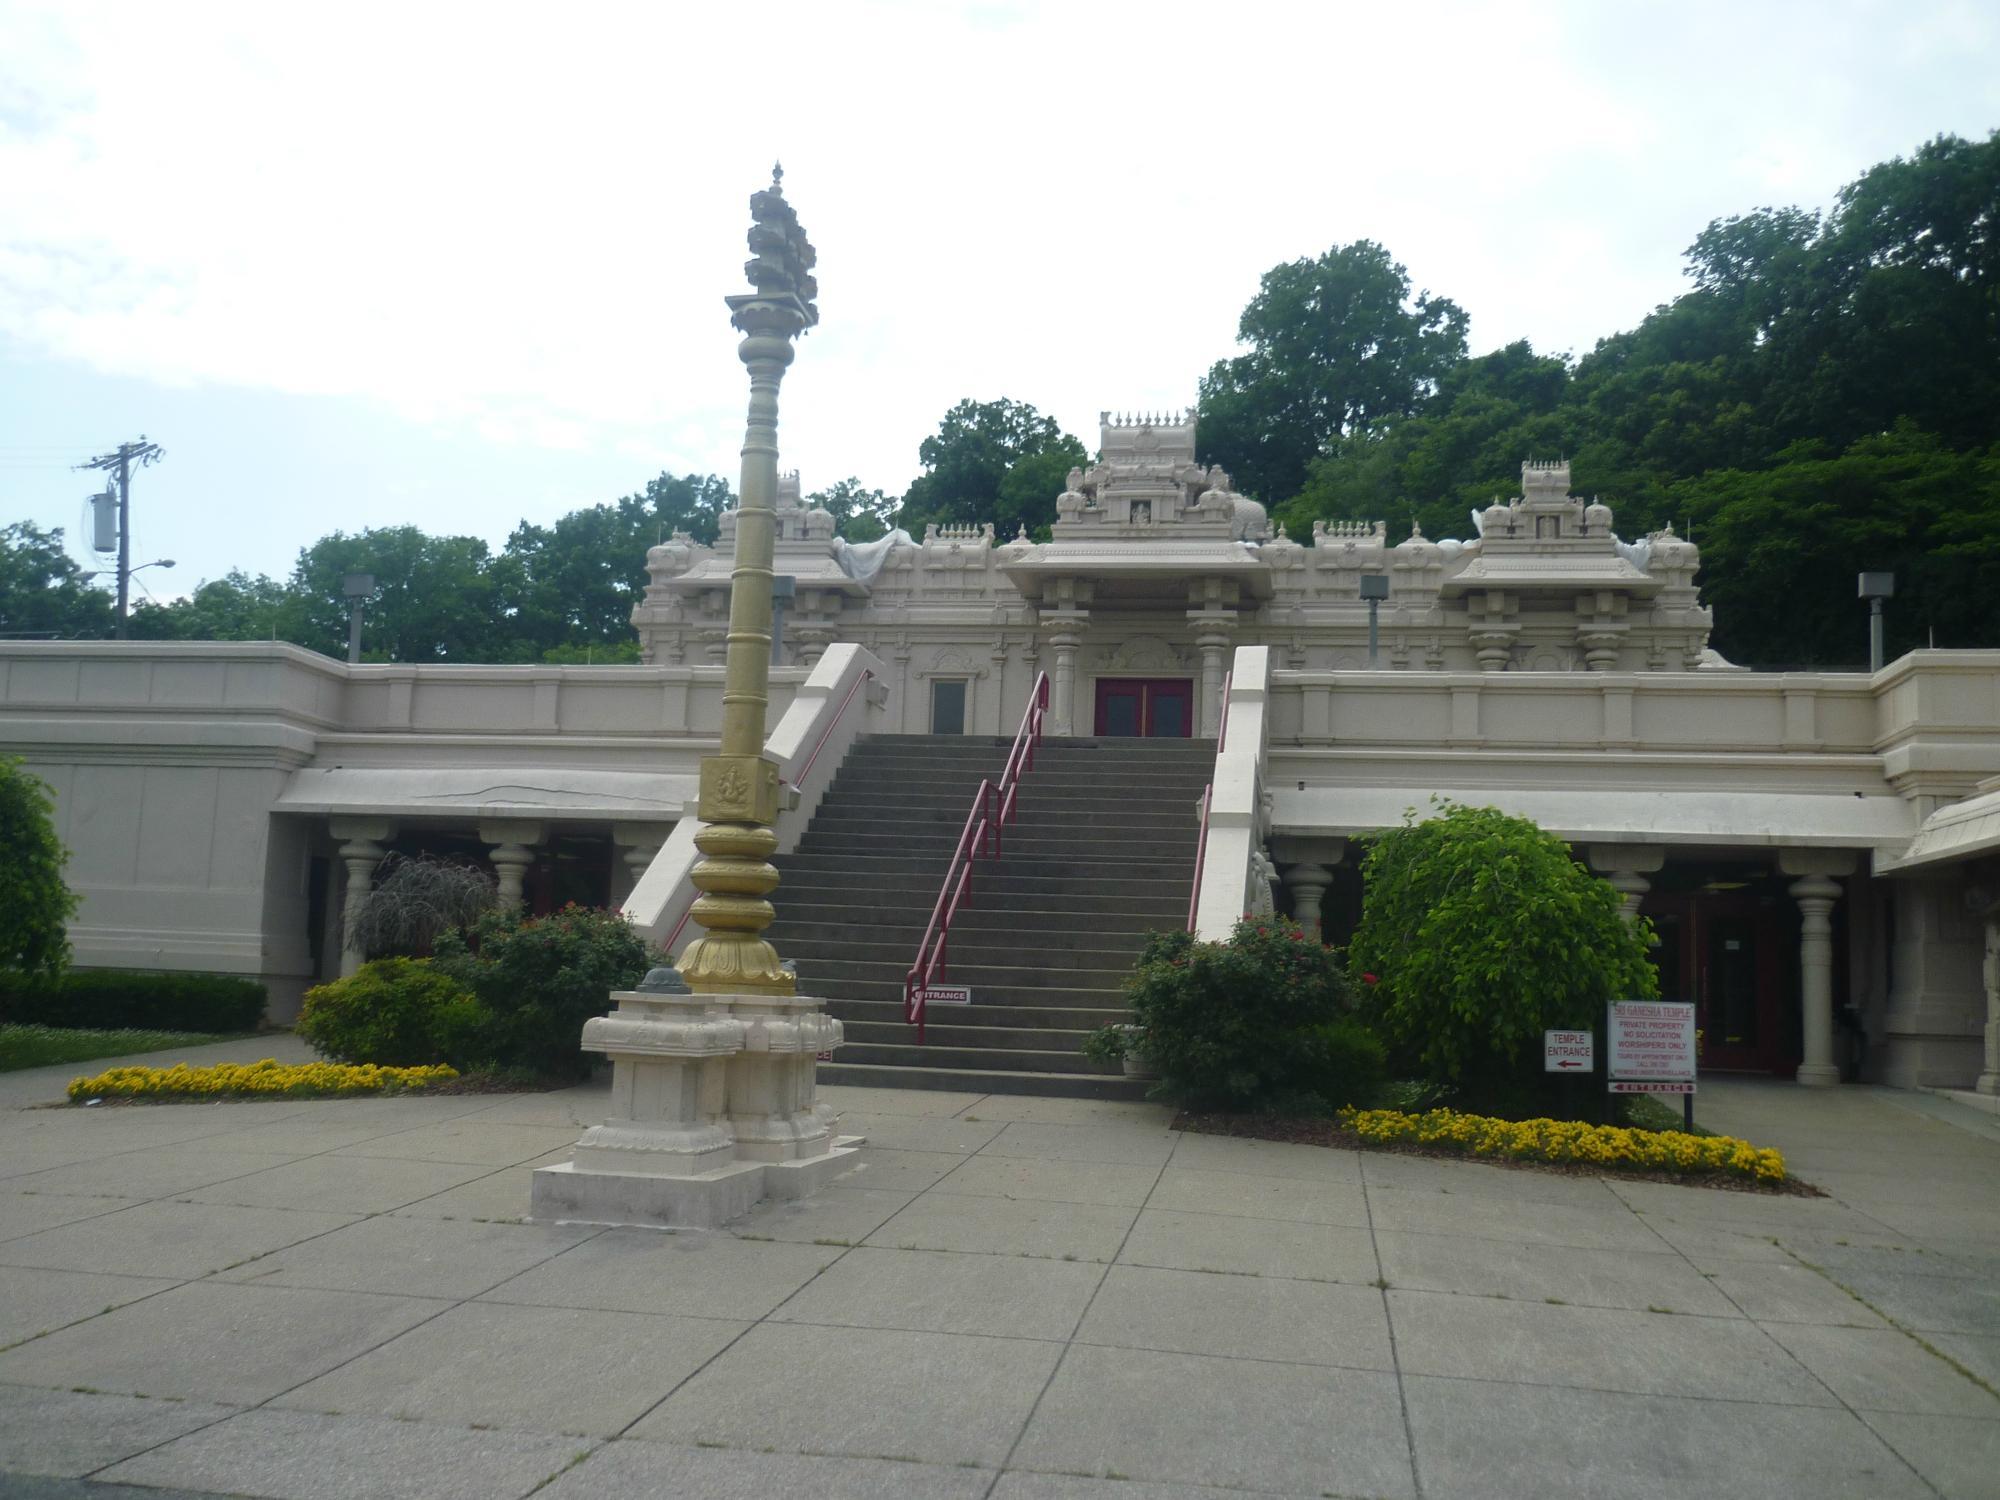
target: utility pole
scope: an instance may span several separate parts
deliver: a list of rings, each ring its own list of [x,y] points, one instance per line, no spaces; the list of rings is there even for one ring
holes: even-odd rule
[[[116,581],[116,639],[126,640],[129,604],[130,558],[130,489],[132,468],[148,466],[163,457],[164,451],[158,444],[148,442],[142,434],[138,441],[123,443],[112,453],[101,455],[77,468],[88,470],[115,471],[118,497],[118,523]]]

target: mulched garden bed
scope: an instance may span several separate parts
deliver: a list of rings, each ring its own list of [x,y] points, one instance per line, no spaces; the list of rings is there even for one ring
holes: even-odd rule
[[[1365,1140],[1333,1118],[1182,1111],[1175,1116],[1171,1128],[1184,1132],[1404,1155],[1571,1177],[1645,1181],[1766,1196],[1825,1197],[1823,1190],[1788,1174],[1783,1182],[1771,1183],[1719,1173],[1682,1174],[1652,1168],[1612,1172],[1584,1163],[1550,1163],[1486,1156],[1408,1143],[1381,1143]]]

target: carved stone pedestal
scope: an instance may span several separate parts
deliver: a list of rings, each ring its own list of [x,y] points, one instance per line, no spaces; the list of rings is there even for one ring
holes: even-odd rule
[[[816,1055],[841,1041],[841,1027],[810,998],[759,994],[692,994],[644,989],[614,993],[615,1011],[585,1024],[582,1047],[613,1059],[612,1114],[579,1138],[572,1161],[534,1172],[530,1215],[537,1220],[665,1227],[717,1227],[766,1199],[805,1197],[848,1166],[862,1138],[834,1136],[832,1111],[816,1101]]]

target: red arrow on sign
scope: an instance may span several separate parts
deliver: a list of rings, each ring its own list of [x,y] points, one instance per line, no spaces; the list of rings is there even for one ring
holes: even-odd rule
[[[1559,1059],[1556,1064],[1557,1069],[1565,1069],[1581,1067],[1587,1065],[1579,1061],[1571,1059]]]

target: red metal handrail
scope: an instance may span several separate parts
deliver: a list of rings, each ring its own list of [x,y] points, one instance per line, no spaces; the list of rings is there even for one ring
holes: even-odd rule
[[[1186,930],[1191,933],[1196,930],[1196,919],[1205,862],[1206,845],[1209,831],[1209,817],[1213,788],[1212,783],[1204,788],[1201,807],[1196,861],[1187,915]]]
[[[850,687],[831,720],[823,730],[806,760],[794,776],[788,779],[788,784],[795,786],[803,784],[820,754],[836,729],[855,696],[874,675],[871,670],[864,669]],[[670,953],[691,917],[692,904],[691,900],[663,946]]]
[[[1034,751],[1041,738],[1050,695],[1047,673],[1038,674],[998,784],[982,778],[915,959],[905,977],[905,1022],[916,1025],[918,1044],[924,1043],[926,1020],[925,991],[948,971],[948,938],[951,921],[971,891],[972,866],[980,857],[993,858],[1000,854],[1003,827],[1015,817],[1019,778],[1033,767]]]
[[[1213,787],[1212,783],[1205,787],[1201,803],[1196,861],[1185,929],[1192,934],[1196,929],[1197,912],[1204,869]],[[1233,682],[1233,671],[1226,675],[1223,683],[1218,735],[1218,758],[1226,746],[1229,704]]]

